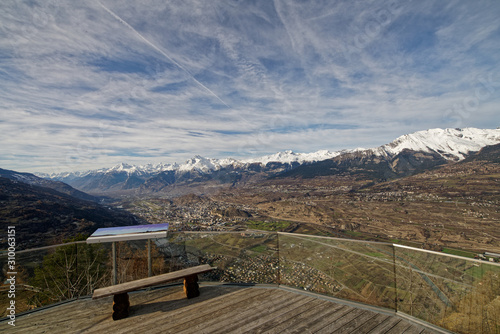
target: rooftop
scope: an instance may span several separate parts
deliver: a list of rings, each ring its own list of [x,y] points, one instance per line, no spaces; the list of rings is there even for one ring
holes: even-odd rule
[[[334,299],[324,296],[292,289],[258,285],[246,286],[202,284],[200,288],[201,296],[187,300],[181,286],[171,286],[159,289],[130,293],[131,309],[129,318],[116,321],[112,321],[112,296],[97,300],[81,299],[16,317],[16,326],[11,329],[9,333],[248,333],[420,333],[425,334],[442,332],[422,325],[401,317],[390,311]],[[0,327],[7,326],[5,322]]]

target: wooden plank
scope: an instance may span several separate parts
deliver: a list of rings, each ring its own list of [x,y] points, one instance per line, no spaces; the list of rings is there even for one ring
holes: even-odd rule
[[[237,291],[215,297],[205,298],[206,295],[211,295],[205,291],[208,290],[203,288],[200,297],[193,299],[179,299],[175,301],[175,305],[171,305],[172,301],[164,302],[154,313],[148,312],[135,317],[137,322],[141,322],[140,331],[146,333],[152,332],[158,327],[158,323],[157,319],[165,317],[168,321],[168,330],[172,332],[177,332],[180,328],[189,327],[191,324],[195,324],[208,318],[211,319],[221,313],[227,312],[227,309],[238,308],[238,303],[243,303],[248,302],[254,299],[261,299],[264,294],[265,297],[266,290],[262,289],[237,289]],[[137,309],[141,311],[150,305],[146,304]],[[130,315],[134,318],[134,313]]]
[[[391,318],[391,316],[382,314],[376,314],[376,316],[368,320],[363,324],[357,328],[355,332],[362,333],[369,333],[372,329]]]
[[[7,325],[7,322],[0,324],[0,333],[6,329],[6,333],[10,333],[14,334],[21,333],[74,333],[80,331],[74,329],[83,327],[84,322],[81,323],[80,313],[82,310],[85,312],[94,310],[89,305],[93,304],[91,300],[78,300],[66,304],[24,315],[16,315],[16,327]],[[103,320],[105,318],[94,315],[83,320],[88,324]],[[110,307],[109,303],[105,303],[108,310]],[[52,316],[46,317],[49,310]],[[105,317],[110,318],[109,311]],[[71,313],[71,316],[66,316]]]
[[[404,333],[410,326],[411,328],[411,324],[404,320],[403,320],[397,324],[389,330],[384,333],[389,334],[399,334]]]
[[[307,310],[311,308],[313,304],[319,302],[308,297],[304,296],[297,296],[297,299],[286,296],[285,302],[281,303],[274,303],[270,306],[264,305],[258,311],[253,314],[251,312],[256,310],[248,310],[242,319],[234,323],[220,328],[222,330],[227,333],[236,333],[238,334],[244,332],[240,329],[248,325],[252,326],[254,322],[262,323],[262,320],[273,323],[276,318],[276,314],[279,314],[287,310],[293,309],[295,312],[299,313],[303,310]]]
[[[225,334],[236,328],[240,325],[251,321],[277,308],[287,306],[285,305],[294,304],[296,300],[308,297],[302,296],[293,297],[292,299],[290,295],[278,290],[270,290],[266,299],[256,299],[249,303],[242,303],[239,308],[233,308],[227,309],[224,313],[218,314],[216,318],[205,319],[197,324],[189,324],[189,326],[182,331],[175,331],[180,334],[187,332],[191,333],[206,332],[206,333],[215,332],[221,329]]]
[[[407,334],[421,334],[424,330],[425,328],[422,326],[412,323],[410,323],[410,327],[409,327],[402,333]]]
[[[366,333],[385,333],[400,322],[403,321],[399,318],[395,317],[390,317],[372,329],[368,332]]]
[[[162,290],[131,294],[131,303],[134,304],[141,300],[145,302],[131,307],[131,313],[130,317],[119,321],[119,327],[127,328],[131,332],[150,333],[154,332],[157,328],[163,329],[165,333],[169,332],[168,329],[177,325],[188,323],[202,315],[209,317],[211,312],[218,308],[236,300],[240,300],[248,296],[259,296],[266,290],[262,289],[257,289],[233,287],[228,288],[218,287],[202,287],[200,296],[194,299],[186,299],[182,291],[177,288],[164,289],[167,290],[176,290],[177,292],[158,299],[154,303],[147,299],[154,299],[154,294],[161,293]],[[117,327],[116,323],[109,321],[93,327],[91,331],[102,333],[114,333]]]
[[[345,306],[339,309],[321,322],[318,322],[310,326],[307,330],[308,332],[315,333],[323,328],[328,324],[339,319],[344,316],[355,310],[354,308],[346,305]]]
[[[342,334],[356,332],[360,333],[361,332],[357,329],[367,322],[376,317],[377,313],[368,311],[353,319],[353,320],[347,323],[343,326],[332,333],[338,334]]]
[[[265,318],[248,325],[247,327],[243,327],[243,329],[248,329],[248,333],[258,333],[271,332],[273,331],[282,324],[290,321],[297,315],[296,310],[302,305],[291,305],[286,308],[272,314]],[[333,304],[330,306],[316,311],[316,313],[304,321],[301,325],[297,325],[295,329],[298,333],[302,333],[306,332],[303,328],[308,328],[311,324],[316,323],[318,319],[329,316],[330,314],[339,310],[345,306],[337,304]],[[308,298],[305,302],[308,306],[312,304]]]
[[[343,316],[328,324],[315,333],[321,333],[330,334],[336,330],[340,328],[351,321],[355,318],[360,316],[369,311],[364,310],[360,309],[353,309],[352,311],[347,313]]]
[[[323,310],[319,311],[315,309],[316,313],[308,318],[303,320],[302,324],[297,324],[295,328],[290,332],[299,334],[304,333],[311,333],[311,328],[319,323],[327,321],[335,314],[342,311],[341,310],[348,307],[340,304],[333,303],[329,303],[331,304]]]
[[[267,326],[271,327],[283,321],[287,321],[290,318],[289,313],[294,314],[296,309],[303,306],[308,305],[313,301],[309,298],[297,298],[296,300],[294,295],[293,303],[290,303],[278,309],[259,317],[251,322],[247,322],[246,324],[240,325],[239,330],[246,333],[262,333]]]
[[[290,333],[298,327],[305,322],[309,323],[309,319],[317,314],[320,310],[327,309],[332,304],[327,301],[314,300],[313,298],[314,303],[307,303],[307,309],[302,309],[304,308],[294,310],[294,315],[291,311],[285,320],[263,332],[265,333]],[[299,333],[304,333],[304,331],[300,331]]]
[[[432,334],[439,333],[433,330],[427,329],[429,328],[425,328],[419,333],[422,334]]]
[[[196,302],[191,305],[177,309],[173,312],[169,312],[168,331],[176,333],[192,326],[194,326],[208,320],[217,319],[232,310],[238,310],[244,305],[251,304],[256,300],[264,300],[270,291],[266,289],[254,289],[248,288],[228,295],[220,296],[220,298],[211,299],[201,302]],[[156,320],[149,324],[143,324],[145,334],[157,326]],[[200,298],[202,297],[204,292],[202,291]],[[193,299],[195,302],[197,299]]]
[[[272,305],[273,307],[260,311],[251,318],[249,322],[244,322],[240,321],[239,324],[230,326],[228,333],[242,333],[239,327],[246,327],[246,325],[252,326],[254,322],[258,322],[259,326],[263,324],[263,321],[256,321],[259,320],[264,320],[264,324],[269,324],[272,326],[276,325],[276,322],[290,322],[288,314],[291,313],[299,314],[312,308],[313,307],[318,307],[319,301],[306,296],[300,296],[298,301],[290,300],[290,296],[288,296],[287,302],[282,304]],[[277,318],[276,315],[286,313],[282,318]],[[255,329],[249,332],[263,332]]]
[[[160,284],[190,276],[205,273],[215,269],[217,269],[206,264],[173,272],[155,276],[137,280],[120,284],[98,289],[95,290],[91,299],[97,299],[120,293],[124,293]]]

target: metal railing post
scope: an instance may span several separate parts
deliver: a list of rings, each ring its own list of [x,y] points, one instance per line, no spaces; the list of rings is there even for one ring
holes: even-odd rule
[[[117,284],[117,261],[116,246],[116,242],[112,242],[112,257],[113,273],[112,278],[113,282],[113,286]]]
[[[148,277],[151,277],[152,275],[152,266],[151,249],[151,239],[148,239],[147,243],[148,253]]]

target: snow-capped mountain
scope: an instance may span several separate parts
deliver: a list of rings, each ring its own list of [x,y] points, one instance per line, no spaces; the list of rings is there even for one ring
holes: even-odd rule
[[[188,160],[183,164],[178,166],[177,171],[182,172],[196,171],[198,172],[207,173],[218,170],[225,167],[233,165],[237,165],[240,163],[236,160],[231,158],[223,159],[214,159],[202,157],[198,155],[193,158]]]
[[[500,129],[484,129],[466,128],[464,129],[433,129],[416,132],[412,134],[403,135],[390,143],[371,150],[374,153],[380,155],[395,155],[400,153],[405,149],[418,152],[437,153],[447,160],[462,160],[471,152],[479,151],[483,146],[494,145],[500,143]]]
[[[406,152],[421,152],[427,154],[426,167],[429,159],[439,160],[439,164],[448,161],[457,161],[463,159],[472,152],[479,151],[482,147],[500,143],[500,129],[485,129],[467,128],[465,129],[431,129],[401,136],[392,142],[375,148],[334,151],[322,150],[311,153],[297,153],[290,150],[260,157],[238,160],[230,158],[222,159],[216,159],[196,156],[181,164],[149,164],[142,166],[129,165],[123,163],[112,167],[92,171],[51,175],[46,177],[62,181],[84,191],[133,189],[146,186],[154,183],[157,190],[159,183],[169,185],[180,180],[187,182],[194,180],[206,180],[216,176],[220,180],[235,182],[241,178],[241,173],[250,172],[265,172],[269,175],[274,175],[291,170],[299,166],[313,164],[317,162],[337,159],[345,164],[351,159],[378,157],[387,162],[395,168],[392,159]],[[261,167],[256,170],[256,165]]]
[[[355,150],[348,150],[336,151],[320,150],[316,152],[308,153],[298,153],[288,150],[270,155],[260,157],[241,160],[242,163],[259,163],[265,165],[271,162],[287,163],[288,164],[296,163],[300,164],[312,162],[320,161],[333,158],[347,152],[353,152],[361,149],[357,149]]]

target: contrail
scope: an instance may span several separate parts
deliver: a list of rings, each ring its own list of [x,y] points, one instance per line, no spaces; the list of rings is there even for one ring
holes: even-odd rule
[[[164,56],[171,62],[184,71],[200,86],[212,95],[217,99],[224,105],[229,108],[232,108],[228,104],[224,102],[221,98],[194,77],[192,73],[177,62],[173,59],[165,52],[147,39],[142,35],[135,29],[120,17],[101,3],[100,1],[97,1],[100,6],[107,12],[124,25],[130,29],[140,38],[146,43]]]

